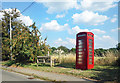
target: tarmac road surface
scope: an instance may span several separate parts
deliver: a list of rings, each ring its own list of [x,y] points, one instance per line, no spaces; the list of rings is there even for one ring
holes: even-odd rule
[[[35,78],[30,76],[24,75],[18,73],[6,71],[7,70],[2,70],[2,81],[43,81],[45,80],[35,79]]]

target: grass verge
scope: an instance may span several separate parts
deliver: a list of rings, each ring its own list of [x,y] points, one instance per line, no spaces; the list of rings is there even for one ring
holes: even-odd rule
[[[120,81],[120,68],[115,66],[94,66],[94,68],[89,70],[84,70],[76,69],[72,67],[67,68],[62,66],[62,67],[59,65],[54,66],[56,67],[48,67],[50,66],[46,64],[42,65],[44,64],[39,64],[38,68],[37,65],[38,64],[36,64],[30,63],[32,64],[22,65],[21,67],[21,65],[17,67],[29,68],[35,70],[47,72],[51,72],[55,73],[64,74],[76,76],[82,78],[91,80],[92,79],[94,81],[104,81],[104,82],[108,81],[113,82]],[[5,65],[10,64],[10,62],[4,62],[1,64]],[[15,67],[17,66],[14,64],[10,66]]]

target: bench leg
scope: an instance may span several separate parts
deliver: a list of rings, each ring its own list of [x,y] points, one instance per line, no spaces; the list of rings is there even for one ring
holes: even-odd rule
[[[37,68],[38,66],[38,58],[37,60]]]
[[[54,68],[55,61],[53,59],[52,63]]]
[[[50,57],[50,65],[52,68],[52,57]]]
[[[45,59],[43,59],[43,63],[45,63]]]

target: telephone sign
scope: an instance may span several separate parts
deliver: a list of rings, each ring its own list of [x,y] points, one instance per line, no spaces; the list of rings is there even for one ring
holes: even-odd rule
[[[77,34],[76,37],[76,69],[83,69],[81,70],[92,69],[94,66],[94,34],[91,32],[81,32]]]

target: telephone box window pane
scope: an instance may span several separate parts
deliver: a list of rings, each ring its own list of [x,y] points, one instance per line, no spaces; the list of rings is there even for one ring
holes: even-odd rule
[[[82,62],[78,62],[78,64],[82,64]]]
[[[81,55],[77,56],[80,58],[83,56]]]
[[[78,40],[79,44],[83,44],[83,41],[82,40]]]
[[[82,42],[82,39],[79,39],[78,42]]]
[[[92,64],[92,62],[89,62],[89,64]]]
[[[89,58],[92,58],[92,55],[89,55]]]
[[[92,54],[92,52],[89,52],[89,54]]]
[[[86,34],[81,34],[83,35],[78,35],[78,37],[86,36]]]
[[[81,44],[83,44],[83,42],[79,42],[79,46]]]
[[[88,36],[93,37],[93,35],[88,34]]]
[[[89,61],[92,61],[92,59],[89,59]]]
[[[79,51],[82,51],[84,49],[79,49]]]
[[[93,44],[89,42],[90,46],[91,45]]]
[[[89,48],[92,48],[92,46],[89,46]]]
[[[92,42],[92,39],[89,39],[90,42]]]
[[[82,45],[84,43],[78,43],[78,45]]]
[[[78,45],[81,45],[79,42]]]
[[[89,49],[89,51],[92,51],[92,49]]]
[[[78,54],[82,54],[82,52],[78,52]]]
[[[80,45],[79,48],[82,48],[84,46]]]
[[[79,58],[77,59],[80,61],[83,59]]]

